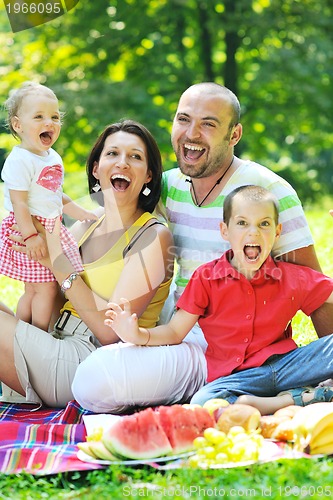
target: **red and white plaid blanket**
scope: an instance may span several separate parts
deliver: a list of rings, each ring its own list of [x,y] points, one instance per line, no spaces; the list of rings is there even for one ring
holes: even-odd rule
[[[71,401],[65,409],[58,409],[42,408],[35,410],[35,406],[4,403],[0,403],[0,473],[13,474],[24,472],[36,475],[54,474],[67,471],[79,471],[105,468],[107,466],[83,461],[77,458],[78,448],[76,443],[85,441],[87,432],[83,420],[84,415],[95,415],[90,412],[86,411],[75,401]],[[289,446],[284,443],[277,443],[274,451],[264,461],[278,460],[282,458],[313,458],[304,453],[296,452]],[[167,470],[181,467],[181,461],[176,460],[165,465],[152,462],[148,462],[150,466],[159,469]]]
[[[0,472],[10,474],[19,473],[24,471],[36,475],[45,475],[68,471],[77,471],[103,468],[104,466],[83,462],[77,458],[77,443],[85,440],[86,432],[82,417],[90,413],[81,408],[76,401],[71,401],[65,409],[57,409],[43,408],[33,411],[35,407],[27,405],[0,403]]]

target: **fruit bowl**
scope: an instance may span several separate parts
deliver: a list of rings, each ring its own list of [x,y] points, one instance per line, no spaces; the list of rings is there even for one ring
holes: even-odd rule
[[[162,457],[153,458],[145,459],[139,459],[117,460],[110,460],[94,459],[90,456],[85,453],[80,449],[77,454],[77,458],[81,461],[99,465],[128,465],[132,466],[134,465],[151,464],[156,463],[161,464],[170,462],[175,461],[183,461],[189,458],[194,452],[190,452],[174,455],[170,455]]]

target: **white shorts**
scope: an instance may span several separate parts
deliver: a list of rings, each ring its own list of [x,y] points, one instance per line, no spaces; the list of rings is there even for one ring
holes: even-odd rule
[[[100,347],[83,361],[77,369],[72,386],[73,395],[82,407],[97,413],[124,413],[136,407],[167,405],[186,401],[203,386],[206,380],[206,362],[203,349],[199,344],[192,342],[183,342],[182,344],[169,346],[136,346],[131,344],[121,343]]]
[[[96,348],[90,341],[90,337],[78,335],[66,336],[62,339],[55,338],[49,333],[22,321],[18,321],[14,341],[14,357],[16,370],[21,384],[26,393],[26,401],[34,402],[52,407],[65,407],[68,402],[73,399],[71,386],[77,366]]]

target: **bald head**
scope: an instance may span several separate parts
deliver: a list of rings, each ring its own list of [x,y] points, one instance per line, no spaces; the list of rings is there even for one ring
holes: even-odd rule
[[[232,121],[234,125],[240,122],[240,113],[241,115],[240,105],[239,101],[235,94],[227,88],[214,82],[202,82],[193,85],[189,87],[185,90],[181,96],[181,99],[188,95],[198,95],[202,94],[220,97],[224,100],[230,103],[232,109],[233,115]]]

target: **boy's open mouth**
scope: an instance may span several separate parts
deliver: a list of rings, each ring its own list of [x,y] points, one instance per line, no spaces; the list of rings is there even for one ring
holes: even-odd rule
[[[120,191],[125,191],[129,186],[131,182],[131,181],[127,176],[120,174],[116,174],[111,177],[111,183],[115,190]]]
[[[261,252],[261,248],[259,245],[253,244],[246,244],[243,249],[246,259],[251,262],[255,262],[259,259]]]
[[[198,145],[184,144],[183,147],[183,154],[185,159],[189,161],[197,160],[198,159],[204,154],[205,150],[203,147]]]

